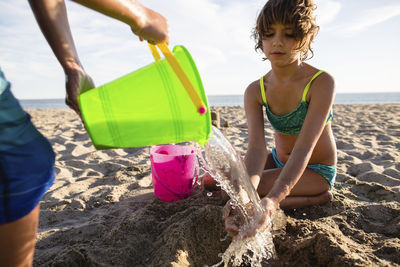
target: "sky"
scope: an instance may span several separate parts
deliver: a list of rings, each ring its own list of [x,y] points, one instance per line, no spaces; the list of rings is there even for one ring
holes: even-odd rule
[[[400,73],[400,0],[315,0],[317,20],[320,30],[313,44],[314,56],[308,63],[316,67],[327,71],[334,76],[338,93],[400,92],[400,84],[398,80]],[[159,12],[168,19],[170,27],[170,49],[175,45],[184,45],[190,52],[198,68],[207,95],[243,94],[248,84],[265,74],[270,68],[268,61],[262,61],[262,55],[254,50],[254,40],[250,37],[258,13],[266,0],[141,0],[142,4]],[[0,0],[0,66],[7,78],[12,84],[12,91],[18,99],[34,99],[65,98],[65,77],[62,69],[40,31],[26,0]],[[70,1],[66,1],[70,25],[81,62],[88,73],[98,86],[113,80],[154,62],[146,42],[140,42],[127,25]]]

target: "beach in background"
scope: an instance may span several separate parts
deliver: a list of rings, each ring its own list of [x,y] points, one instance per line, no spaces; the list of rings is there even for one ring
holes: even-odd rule
[[[96,151],[77,115],[72,110],[56,109],[28,110],[35,125],[50,141],[57,155],[56,164],[57,178],[41,202],[41,213],[35,253],[34,266],[198,266],[211,265],[220,261],[218,254],[225,251],[231,241],[226,235],[221,217],[223,202],[217,193],[197,192],[187,199],[172,203],[164,203],[154,197],[150,168],[149,147]],[[285,212],[286,223],[274,231],[274,239],[279,265],[284,266],[400,266],[400,104],[334,105],[333,129],[338,149],[338,172],[332,203]],[[247,147],[247,127],[243,107],[210,107],[221,115],[222,125],[230,125],[220,129],[243,157]],[[267,121],[265,133],[268,149],[273,147],[273,131]]]
[[[368,93],[364,94],[360,93],[338,94],[337,93],[334,103],[337,104],[400,104],[400,92],[384,92],[382,93]],[[67,109],[64,99],[24,99],[19,101],[24,109]],[[215,106],[219,107],[226,106],[243,106],[243,95],[210,95],[207,97],[210,106]]]

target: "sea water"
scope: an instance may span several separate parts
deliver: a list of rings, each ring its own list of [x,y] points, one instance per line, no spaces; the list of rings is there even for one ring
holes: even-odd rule
[[[244,164],[240,156],[229,142],[217,128],[213,127],[209,142],[203,147],[200,155],[202,168],[207,172],[216,180],[218,185],[230,196],[229,202],[233,209],[237,209],[241,213],[242,223],[238,235],[234,237],[230,245],[225,252],[221,254],[221,262],[213,266],[227,265],[238,266],[243,263],[250,264],[250,266],[260,266],[263,261],[276,258],[276,254],[270,230],[271,226],[264,231],[257,231],[254,236],[242,237],[249,229],[254,229],[262,218],[264,214],[264,210],[260,203],[259,196],[251,183]]]

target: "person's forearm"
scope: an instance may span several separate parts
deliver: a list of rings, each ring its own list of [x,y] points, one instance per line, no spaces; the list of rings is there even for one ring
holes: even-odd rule
[[[69,25],[64,0],[29,0],[30,5],[40,28],[43,34],[48,42],[56,57],[62,66],[64,70],[74,64],[80,65],[80,64]]]
[[[255,149],[250,148],[247,152],[247,153],[244,160],[251,182],[256,190],[258,186],[258,185],[260,181],[263,170],[264,170],[265,164],[267,157],[267,152],[265,148]]]
[[[42,32],[60,63],[65,70],[72,64],[80,64],[69,25],[64,0],[29,0],[30,5]],[[142,6],[138,1],[132,0],[72,0],[78,3],[97,11],[126,23],[131,27],[134,32],[136,29],[139,34],[145,23],[148,18],[148,9]]]
[[[304,149],[300,150],[292,151],[292,153],[281,172],[278,178],[275,182],[271,190],[267,195],[266,198],[272,199],[275,203],[279,203],[289,195],[292,189],[296,184],[300,178],[304,171],[311,156],[310,150]]]
[[[97,11],[103,14],[121,21],[133,27],[141,27],[145,21],[146,15],[146,9],[139,1],[135,0],[71,0],[89,8]]]
[[[165,42],[169,43],[168,24],[166,19],[159,13],[144,6],[138,0],[72,0],[89,8],[97,11],[103,14],[121,21],[129,25],[133,32],[142,40],[147,40],[152,43]]]

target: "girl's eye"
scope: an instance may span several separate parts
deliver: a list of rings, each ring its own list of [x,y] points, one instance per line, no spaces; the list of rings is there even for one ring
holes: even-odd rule
[[[287,34],[289,33],[285,34],[286,37],[291,38],[295,38],[295,35],[293,34]]]
[[[264,33],[264,35],[263,36],[267,38],[271,37],[275,34],[271,33]]]

